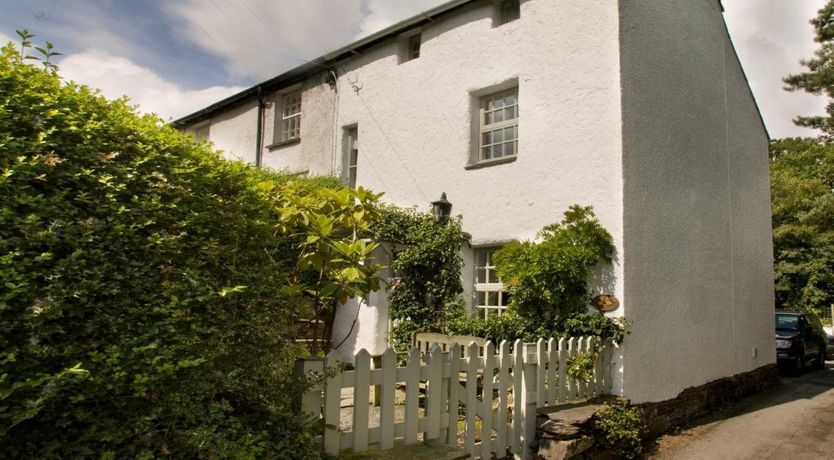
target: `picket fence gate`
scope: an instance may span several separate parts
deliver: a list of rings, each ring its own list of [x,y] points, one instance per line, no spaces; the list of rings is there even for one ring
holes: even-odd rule
[[[611,384],[610,369],[611,345],[590,336],[528,343],[502,341],[497,349],[488,341],[482,348],[473,342],[464,348],[455,343],[444,351],[434,344],[426,354],[413,347],[409,352],[405,366],[398,366],[395,351],[389,348],[381,356],[381,365],[372,369],[372,356],[364,349],[355,355],[354,370],[339,371],[303,396],[301,409],[314,416],[323,417],[326,426],[322,445],[327,453],[337,456],[343,448],[362,453],[375,443],[381,449],[393,449],[395,439],[408,445],[422,442],[433,445],[462,446],[472,458],[491,459],[511,455],[518,459],[533,458],[530,446],[535,437],[537,407],[584,399],[609,392]],[[569,360],[580,353],[597,353],[590,381],[575,380],[567,374]],[[353,387],[353,415],[350,429],[340,431],[342,391]],[[378,391],[378,422],[370,427],[369,414],[371,409],[370,390]],[[339,367],[339,355],[332,352],[317,367]],[[394,400],[398,385],[404,388],[404,400]],[[317,368],[313,365],[302,369],[308,371]],[[480,428],[480,440],[475,439]],[[394,419],[398,411],[400,420]]]

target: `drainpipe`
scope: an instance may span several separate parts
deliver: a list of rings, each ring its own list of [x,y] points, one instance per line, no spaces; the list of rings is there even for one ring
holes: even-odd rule
[[[258,98],[257,123],[255,162],[256,167],[261,167],[262,165],[263,133],[263,121],[265,104],[263,98],[262,87],[259,86],[257,94]]]

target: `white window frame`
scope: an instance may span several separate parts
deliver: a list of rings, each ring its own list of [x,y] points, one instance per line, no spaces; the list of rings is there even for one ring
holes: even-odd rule
[[[344,167],[343,177],[344,183],[351,188],[355,188],[357,184],[359,147],[358,137],[358,125],[351,125],[343,127],[343,169]]]
[[[274,106],[274,126],[273,145],[298,142],[301,138],[301,127],[303,108],[302,86],[299,84],[284,90],[279,93]]]
[[[519,97],[518,86],[481,96],[479,101],[478,122],[478,149],[476,158],[478,163],[494,161],[506,158],[517,157],[518,153]],[[509,106],[503,105],[498,108],[489,108],[489,102],[508,97],[514,96],[514,104]],[[501,141],[496,141],[492,139],[485,141],[485,135],[501,132]],[[509,128],[514,132],[515,137],[508,141],[505,136]],[[487,121],[499,113],[501,114],[502,121]],[[505,119],[508,109],[513,109],[514,118]],[[501,154],[496,156],[494,149],[496,146],[500,146]],[[507,144],[512,144],[512,153],[507,153]],[[485,155],[485,148],[489,148],[489,155]]]
[[[501,247],[486,247],[474,248],[473,257],[474,274],[473,305],[473,310],[480,316],[486,319],[491,315],[496,315],[501,316],[508,306],[509,297],[502,283],[498,279],[492,259],[493,253]],[[486,254],[486,264],[481,265],[480,259],[482,254]],[[483,270],[484,276],[480,279],[485,282],[479,282],[479,272]],[[492,303],[490,297],[493,297],[496,301]],[[483,294],[483,301],[480,300],[481,294]]]

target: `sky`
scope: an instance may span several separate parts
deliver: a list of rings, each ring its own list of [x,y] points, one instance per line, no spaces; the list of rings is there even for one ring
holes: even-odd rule
[[[156,113],[167,120],[176,119],[380,29],[444,2],[446,0],[0,0],[0,43],[17,42],[15,31],[23,28],[36,35],[35,42],[51,41],[62,55],[55,60],[63,77],[98,88],[110,98],[126,95],[143,111]],[[809,21],[827,0],[724,0],[725,20],[772,138],[815,135],[813,131],[792,125],[794,116],[824,113],[825,98],[783,91],[782,77],[803,70],[799,59],[811,57],[816,47]]]

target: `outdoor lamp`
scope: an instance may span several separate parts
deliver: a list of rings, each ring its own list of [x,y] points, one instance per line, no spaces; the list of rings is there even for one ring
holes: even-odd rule
[[[432,202],[432,210],[435,222],[444,226],[448,221],[451,215],[452,203],[447,200],[446,192],[443,192],[439,200]]]

